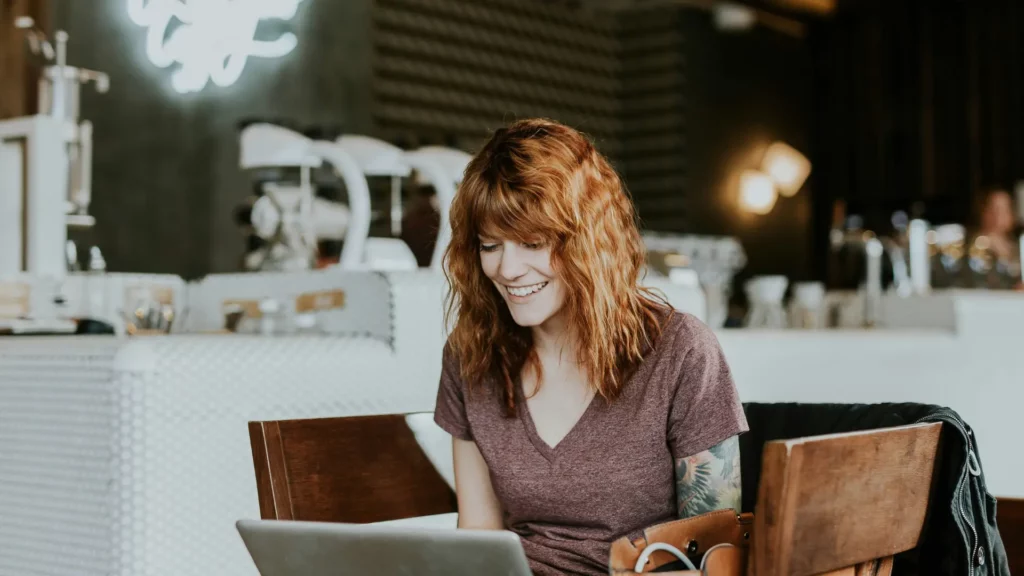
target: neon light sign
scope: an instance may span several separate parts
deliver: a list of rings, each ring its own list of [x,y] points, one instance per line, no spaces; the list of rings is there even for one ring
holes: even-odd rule
[[[221,87],[229,86],[238,80],[249,57],[278,58],[290,53],[297,44],[297,36],[288,32],[271,41],[255,40],[257,26],[264,19],[292,20],[302,0],[127,0],[128,15],[134,23],[147,29],[146,53],[150,61],[159,68],[166,68],[175,64],[181,65],[172,75],[172,86],[180,93],[199,92],[211,81]]]

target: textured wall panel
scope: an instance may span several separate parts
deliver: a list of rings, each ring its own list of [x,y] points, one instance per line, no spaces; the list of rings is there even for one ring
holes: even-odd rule
[[[499,28],[555,44],[614,54],[616,49],[608,45],[608,34],[613,31],[614,23],[613,19],[596,19],[589,15],[582,19],[577,11],[528,0],[459,0],[455,1],[421,0],[388,0],[386,4],[403,10],[436,13],[453,20],[461,20],[485,28]]]
[[[554,108],[574,108],[602,116],[611,116],[615,114],[618,104],[617,98],[590,98],[581,100],[574,92],[554,89],[544,84],[533,82],[523,82],[509,76],[495,78],[482,76],[464,68],[455,68],[445,63],[422,62],[415,55],[407,58],[397,54],[379,62],[377,68],[378,82],[391,77],[398,77],[408,81],[414,80],[427,84],[435,83],[440,78],[444,78],[446,85],[472,93],[497,93],[518,101],[525,101]]]
[[[550,117],[586,131],[623,174],[646,226],[664,230],[682,230],[686,223],[682,199],[685,183],[684,47],[676,8],[600,14],[526,0],[376,0],[374,7],[374,119],[385,137],[413,140],[442,140],[473,150],[494,129],[520,117]]]
[[[374,7],[374,120],[385,138],[443,139],[470,149],[480,143],[492,130],[514,119],[528,117],[550,117],[577,127],[591,134],[606,153],[614,156],[618,151],[620,75],[619,45],[614,22],[606,17],[583,14],[569,8],[519,0],[376,0]]]
[[[679,19],[680,10],[667,8],[623,12],[617,33],[621,47],[620,60],[621,106],[619,139],[622,147],[620,166],[641,218],[644,228],[663,231],[686,231],[686,193],[685,84],[684,42]]]

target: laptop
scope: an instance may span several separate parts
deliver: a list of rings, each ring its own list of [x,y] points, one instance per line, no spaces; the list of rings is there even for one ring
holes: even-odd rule
[[[461,530],[402,526],[263,520],[238,520],[236,526],[261,576],[364,576],[368,574],[383,576],[475,576],[483,574],[498,576],[532,576],[518,536],[508,531]]]

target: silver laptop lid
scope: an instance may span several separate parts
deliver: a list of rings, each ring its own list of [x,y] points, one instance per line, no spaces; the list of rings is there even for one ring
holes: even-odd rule
[[[236,526],[249,552],[262,576],[339,576],[372,574],[382,576],[474,576],[483,574],[498,576],[531,576],[530,570],[518,536],[508,531],[487,531],[310,522],[257,520],[239,520]]]

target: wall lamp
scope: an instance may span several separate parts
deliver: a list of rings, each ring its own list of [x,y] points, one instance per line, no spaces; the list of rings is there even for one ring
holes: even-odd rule
[[[739,188],[740,194],[740,205],[749,212],[760,215],[768,214],[774,206],[779,196],[792,197],[802,188],[811,171],[811,163],[806,157],[794,148],[782,142],[775,142],[769,146],[764,155],[759,170],[749,169],[743,171],[740,176]]]

